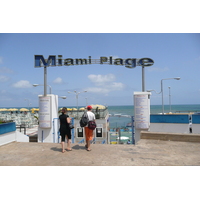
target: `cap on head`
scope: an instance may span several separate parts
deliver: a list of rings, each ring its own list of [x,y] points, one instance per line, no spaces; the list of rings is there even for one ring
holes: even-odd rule
[[[90,106],[87,106],[87,110],[92,110],[92,106],[88,105]]]

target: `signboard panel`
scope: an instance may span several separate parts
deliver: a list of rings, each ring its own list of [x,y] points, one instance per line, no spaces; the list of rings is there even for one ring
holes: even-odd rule
[[[150,108],[149,101],[149,94],[143,93],[145,94],[139,93],[138,94],[134,94],[134,108],[135,124],[135,128],[138,129],[149,129],[150,119],[150,111],[149,106]]]
[[[39,127],[42,128],[51,128],[51,97],[49,96],[40,96],[39,99]]]

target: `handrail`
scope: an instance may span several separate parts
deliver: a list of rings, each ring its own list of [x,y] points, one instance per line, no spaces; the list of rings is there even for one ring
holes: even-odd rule
[[[102,144],[105,144],[106,140],[104,140],[103,139]]]
[[[84,139],[82,139],[82,140],[78,142],[79,143],[77,144],[84,143]]]
[[[92,144],[95,144],[96,142],[96,138],[94,137],[92,141]]]
[[[25,124],[21,124],[18,126],[16,126],[16,128],[20,128],[20,133],[21,131],[21,129],[24,128],[24,135],[26,135],[26,125]]]
[[[52,120],[53,126],[53,134],[52,132],[53,136],[53,143],[57,142],[56,141],[56,134],[55,135],[54,130],[56,133],[55,129],[54,121],[57,119],[58,120],[60,119],[58,118],[53,118],[53,122]],[[58,128],[58,130],[59,130],[59,129]],[[59,138],[58,137],[58,139],[59,139]]]

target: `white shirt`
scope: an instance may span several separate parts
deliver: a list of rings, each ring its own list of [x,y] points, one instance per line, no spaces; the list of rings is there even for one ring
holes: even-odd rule
[[[89,121],[91,121],[95,120],[95,116],[94,113],[90,112],[92,111],[87,111],[87,113]]]
[[[94,113],[90,112],[92,111],[87,111],[87,113],[89,121],[91,121],[95,120],[95,116]],[[88,125],[84,126],[87,127],[88,127]]]

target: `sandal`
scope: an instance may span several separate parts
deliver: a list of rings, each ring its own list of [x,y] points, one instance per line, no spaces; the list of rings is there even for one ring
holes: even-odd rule
[[[88,148],[86,144],[85,146],[86,150]]]
[[[72,151],[72,148],[68,149],[65,150],[69,151]]]
[[[91,151],[92,150],[87,148],[87,151]]]

